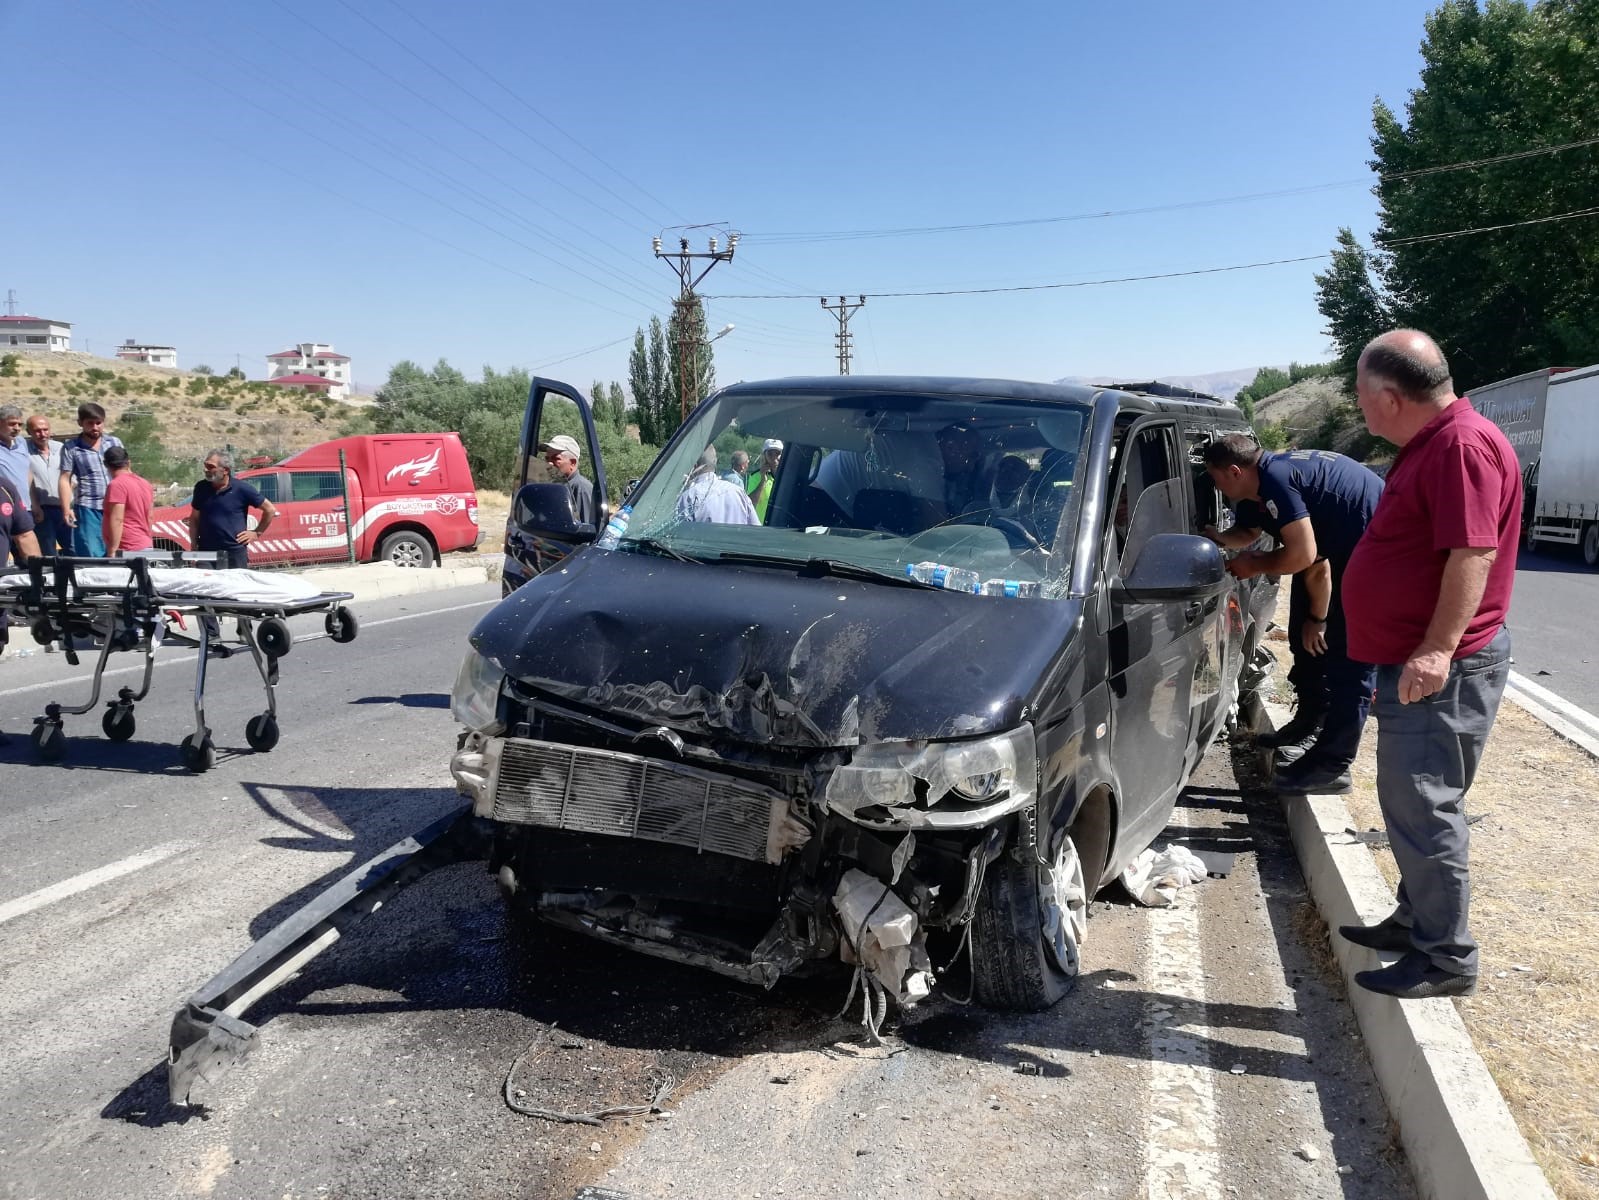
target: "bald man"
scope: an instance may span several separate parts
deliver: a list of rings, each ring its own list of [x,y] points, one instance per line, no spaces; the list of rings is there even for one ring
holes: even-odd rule
[[[1470,995],[1476,987],[1479,950],[1469,930],[1468,834],[1464,805],[1509,674],[1510,636],[1505,626],[1513,585],[1523,492],[1516,453],[1500,430],[1455,393],[1447,361],[1433,339],[1415,330],[1396,330],[1374,339],[1363,351],[1357,367],[1357,398],[1368,429],[1399,447],[1378,507],[1342,578],[1350,655],[1378,665],[1376,693],[1378,796],[1401,877],[1396,911],[1376,926],[1341,926],[1340,934],[1356,944],[1403,955],[1388,967],[1356,973],[1358,985],[1402,999]]]

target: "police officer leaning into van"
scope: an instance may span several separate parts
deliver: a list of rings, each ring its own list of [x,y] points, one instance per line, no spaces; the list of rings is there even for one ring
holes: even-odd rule
[[[1245,550],[1230,561],[1228,571],[1242,579],[1264,574],[1291,575],[1289,637],[1295,661],[1290,676],[1299,703],[1295,717],[1274,736],[1260,738],[1261,744],[1278,748],[1277,788],[1290,793],[1345,793],[1351,789],[1349,768],[1355,756],[1375,685],[1375,667],[1348,658],[1346,625],[1338,592],[1344,568],[1375,510],[1383,486],[1380,477],[1347,456],[1321,450],[1263,451],[1245,434],[1231,434],[1210,443],[1203,452],[1207,470],[1218,489],[1235,505],[1236,527],[1221,533],[1206,531],[1225,549],[1242,549],[1266,531],[1277,539],[1280,548],[1267,552]]]

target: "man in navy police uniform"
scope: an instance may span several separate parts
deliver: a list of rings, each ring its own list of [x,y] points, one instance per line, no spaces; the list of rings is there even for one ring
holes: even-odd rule
[[[1236,527],[1212,536],[1226,549],[1243,549],[1266,531],[1281,544],[1273,551],[1242,550],[1227,566],[1240,579],[1264,574],[1291,575],[1289,638],[1295,661],[1290,676],[1299,702],[1296,716],[1268,743],[1279,749],[1278,790],[1293,793],[1343,793],[1351,790],[1349,768],[1356,754],[1375,685],[1375,667],[1348,658],[1346,625],[1339,592],[1343,571],[1375,511],[1384,484],[1375,473],[1346,456],[1323,450],[1263,451],[1247,435],[1233,434],[1213,441],[1203,452],[1207,470],[1217,487],[1235,505]]]

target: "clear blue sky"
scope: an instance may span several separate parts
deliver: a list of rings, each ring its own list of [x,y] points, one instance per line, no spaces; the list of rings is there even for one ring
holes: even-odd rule
[[[682,223],[723,222],[744,234],[736,256],[702,284],[711,328],[738,326],[716,346],[721,381],[836,370],[826,295],[1049,283],[1212,267],[1326,253],[1340,224],[1370,230],[1369,109],[1376,95],[1400,109],[1417,79],[1422,20],[1433,0],[1344,0],[1336,5],[1158,0],[1117,5],[888,3],[841,7],[758,4],[421,4],[419,0],[256,0],[247,4],[122,0],[47,7],[0,0],[0,34],[12,128],[5,159],[6,231],[0,289],[15,288],[21,311],[75,322],[75,344],[103,354],[124,337],[178,346],[182,362],[265,374],[264,356],[299,340],[328,341],[353,358],[357,382],[375,388],[396,360],[539,368],[575,383],[625,378],[628,341],[557,363],[668,313],[677,280],[650,252],[651,235]],[[856,371],[1028,377],[1194,373],[1326,357],[1310,262],[1193,278],[1009,294],[872,300],[854,319]],[[1291,196],[1141,215],[931,235],[802,241],[775,235],[1023,220],[1182,203],[1360,180]],[[727,293],[790,293],[796,300],[720,300]]]

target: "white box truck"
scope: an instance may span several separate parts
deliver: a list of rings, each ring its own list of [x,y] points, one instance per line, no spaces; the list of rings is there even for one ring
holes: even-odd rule
[[[1529,550],[1544,542],[1579,546],[1585,563],[1599,567],[1599,364],[1548,375],[1540,452],[1525,473],[1525,541]]]

